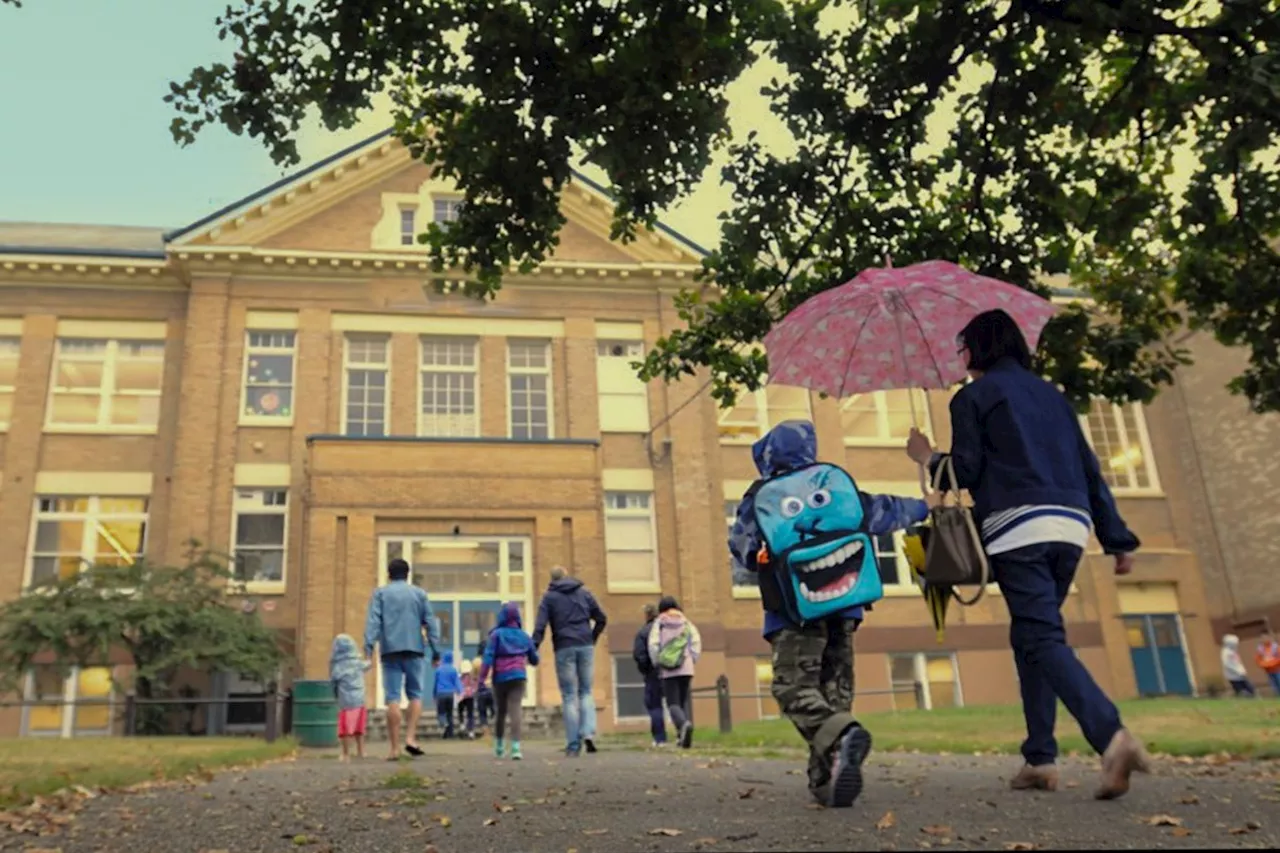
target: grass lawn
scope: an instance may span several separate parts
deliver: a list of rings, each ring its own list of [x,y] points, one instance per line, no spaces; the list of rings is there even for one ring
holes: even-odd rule
[[[292,753],[297,745],[289,738],[270,743],[253,738],[88,737],[72,739],[16,738],[0,739],[0,809],[77,784],[89,787],[117,788],[149,780],[176,779],[201,771],[281,757]]]
[[[1120,702],[1122,719],[1145,742],[1152,753],[1191,757],[1222,753],[1258,759],[1280,759],[1280,701],[1266,698],[1255,700],[1203,699],[1155,699]],[[1018,753],[1025,730],[1020,706],[988,706],[954,709],[868,713],[858,718],[872,732],[877,751],[913,750],[934,753]],[[700,747],[728,752],[764,754],[798,751],[803,747],[793,727],[785,720],[750,721],[734,725],[734,732],[724,736],[715,727],[714,717],[708,716],[698,728],[695,743]],[[1060,707],[1058,738],[1062,752],[1092,753],[1066,709]],[[630,733],[616,736],[619,741],[635,745],[647,743],[649,736]]]

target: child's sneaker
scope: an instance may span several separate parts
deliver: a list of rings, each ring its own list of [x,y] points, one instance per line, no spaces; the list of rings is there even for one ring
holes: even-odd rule
[[[521,747],[519,742],[512,742],[510,753],[511,760],[522,760],[522,756]]]
[[[851,806],[861,794],[863,786],[862,765],[870,752],[872,740],[868,731],[855,723],[842,737],[835,747],[831,778],[829,783],[828,806],[835,808],[842,808]]]
[[[501,760],[504,756],[504,743],[502,738],[495,738],[494,743],[495,756]]]
[[[691,748],[693,739],[693,728],[692,723],[686,721],[680,730],[678,744],[683,749],[687,749]]]

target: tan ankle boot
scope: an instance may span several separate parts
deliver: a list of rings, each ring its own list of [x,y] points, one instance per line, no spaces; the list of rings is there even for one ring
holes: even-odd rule
[[[1123,796],[1130,789],[1130,776],[1136,772],[1149,773],[1149,760],[1141,743],[1126,729],[1121,728],[1114,736],[1102,757],[1102,764],[1100,785],[1094,796],[1100,800],[1109,800]]]
[[[1034,766],[1025,764],[1010,782],[1010,787],[1014,790],[1032,790],[1057,791],[1059,774],[1055,764],[1050,764]]]

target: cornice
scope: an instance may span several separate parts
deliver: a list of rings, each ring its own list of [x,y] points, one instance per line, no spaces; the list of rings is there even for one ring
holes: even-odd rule
[[[68,287],[119,287],[131,289],[183,290],[186,286],[179,272],[168,260],[101,256],[91,258],[73,255],[37,254],[0,254],[0,286],[33,286],[54,285]]]

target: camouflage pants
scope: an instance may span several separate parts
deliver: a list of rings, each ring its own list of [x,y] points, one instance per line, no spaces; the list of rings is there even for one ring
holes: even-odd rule
[[[835,620],[809,625],[803,628],[789,626],[771,635],[773,676],[772,692],[782,712],[793,724],[810,748],[808,771],[809,789],[817,796],[822,796],[831,776],[831,760],[833,748],[847,728],[855,722],[851,712],[854,695],[853,632],[857,623],[852,620]]]

